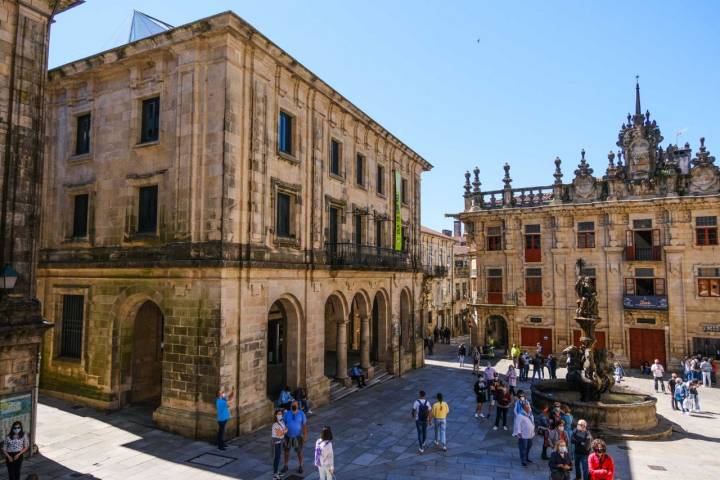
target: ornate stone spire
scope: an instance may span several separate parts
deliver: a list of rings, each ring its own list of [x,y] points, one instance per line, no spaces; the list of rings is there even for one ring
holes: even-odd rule
[[[506,162],[503,167],[504,171],[504,176],[503,181],[505,190],[506,189],[511,189],[511,184],[512,180],[509,173],[510,171],[510,165]]]
[[[614,161],[615,157],[615,153],[612,151],[611,150],[608,154],[608,162],[609,160],[608,168],[614,168],[615,166]]]
[[[635,109],[635,115],[637,116],[642,115],[641,110],[640,92],[639,81],[639,77],[640,76],[636,75],[636,88]]]
[[[555,179],[554,185],[561,185],[562,183],[562,179],[563,175],[561,169],[561,160],[557,155],[554,161],[555,165],[555,172],[553,175]]]
[[[622,157],[623,155],[622,150],[618,150],[617,155],[617,167],[619,168],[623,167],[622,161]]]
[[[715,157],[710,155],[705,146],[705,138],[701,136],[700,141],[700,146],[699,150],[696,155],[696,158],[692,160],[692,166],[710,166],[714,165],[715,161]]]
[[[464,191],[465,189],[464,197],[469,197],[471,194],[471,188],[470,177],[471,175],[469,171],[465,171],[465,180]]]
[[[478,194],[479,194],[481,190],[480,189],[481,183],[479,179],[479,175],[480,171],[479,167],[476,166],[473,171],[474,175],[474,181],[472,182],[473,188],[473,193]]]
[[[574,172],[576,176],[585,175],[593,175],[593,170],[586,161],[585,156],[586,152],[583,148],[581,151],[581,160],[577,168]]]

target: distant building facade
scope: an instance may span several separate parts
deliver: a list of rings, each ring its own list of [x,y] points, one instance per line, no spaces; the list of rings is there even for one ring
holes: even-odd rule
[[[424,276],[423,285],[423,300],[425,317],[423,321],[426,335],[431,332],[437,327],[450,329],[452,335],[458,335],[459,328],[454,319],[453,274],[454,263],[453,259],[456,240],[448,234],[436,231],[426,227],[421,227],[420,241],[421,247],[421,261]]]
[[[540,342],[547,352],[558,352],[569,344],[578,342],[580,332],[574,320],[576,304],[576,261],[581,257],[585,262],[584,273],[596,283],[601,317],[597,335],[599,344],[610,349],[616,357],[635,366],[655,358],[673,365],[689,352],[714,352],[720,348],[720,254],[717,226],[720,213],[720,172],[703,139],[694,155],[689,145],[660,147],[663,139],[658,124],[640,109],[640,94],[637,86],[635,111],[620,128],[617,154],[610,152],[604,176],[595,175],[583,153],[570,183],[564,182],[560,159],[556,159],[553,185],[513,188],[507,163],[503,190],[482,192],[478,168],[471,183],[470,172],[466,173],[465,210],[458,215],[467,228],[470,253],[477,269],[471,308],[477,313],[473,337],[480,344],[492,338],[497,345],[516,343],[530,349]]]
[[[45,343],[41,389],[47,393],[104,408],[117,408],[132,402],[155,402],[154,420],[162,427],[192,437],[211,437],[215,429],[214,402],[218,388],[238,387],[229,434],[248,431],[267,423],[281,386],[305,386],[311,400],[318,405],[328,402],[331,382],[347,383],[347,368],[357,362],[372,376],[382,369],[397,373],[423,365],[420,252],[420,181],[430,164],[235,14],[223,13],[51,70],[48,88],[48,160],[39,283],[46,316],[57,324]]]

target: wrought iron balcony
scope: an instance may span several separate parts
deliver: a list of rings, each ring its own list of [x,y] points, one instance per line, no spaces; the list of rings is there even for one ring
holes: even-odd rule
[[[434,265],[436,266],[428,265],[423,265],[423,271],[427,276],[436,277],[443,277],[448,275],[448,268],[445,266]]]
[[[326,259],[327,263],[333,267],[340,268],[376,268],[399,269],[410,269],[414,268],[414,264],[407,252],[392,250],[394,249],[383,248],[373,245],[361,245],[349,242],[343,242],[341,243],[326,243],[325,247]]]

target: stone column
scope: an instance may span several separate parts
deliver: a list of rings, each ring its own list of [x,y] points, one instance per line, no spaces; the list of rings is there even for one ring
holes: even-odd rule
[[[337,331],[336,354],[337,363],[336,368],[336,379],[341,380],[348,379],[347,372],[347,321],[344,320],[337,323]]]
[[[367,371],[371,367],[370,360],[370,328],[369,317],[366,315],[361,315],[361,332],[360,339],[361,361],[361,368]]]

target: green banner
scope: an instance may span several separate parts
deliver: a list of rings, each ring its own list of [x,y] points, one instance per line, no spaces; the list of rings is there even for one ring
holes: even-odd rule
[[[402,231],[401,199],[401,195],[402,181],[400,172],[396,170],[395,173],[395,236],[394,249],[397,251],[401,251],[403,246]]]

